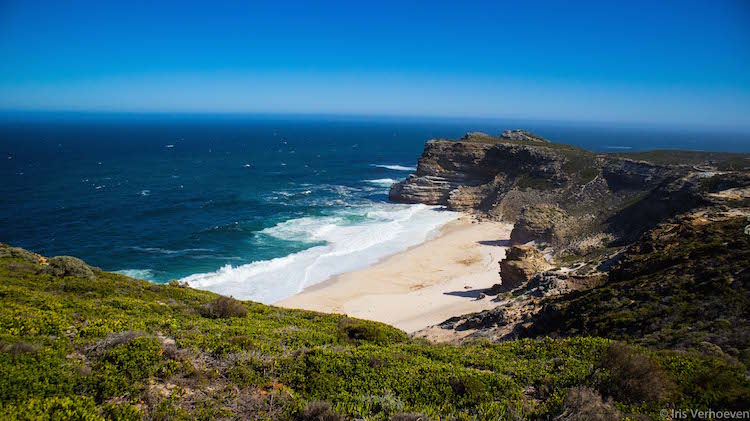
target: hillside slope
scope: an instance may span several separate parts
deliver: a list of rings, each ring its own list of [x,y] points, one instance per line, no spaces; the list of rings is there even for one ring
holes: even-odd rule
[[[478,341],[460,346],[431,344],[384,325],[340,316],[290,310],[229,299],[180,285],[157,285],[92,268],[73,258],[46,258],[2,244],[0,254],[0,419],[341,419],[416,419],[415,412],[442,419],[546,418],[553,415],[606,419],[639,412],[654,417],[668,404],[692,408],[737,408],[750,399],[750,386],[744,365],[724,358],[671,351],[654,351],[617,344],[605,339],[576,337],[563,340],[529,339],[493,344]]]
[[[568,336],[584,334],[631,340],[653,348],[696,349],[717,355],[728,354],[750,365],[750,236],[744,231],[749,222],[745,216],[731,213],[702,212],[684,216],[660,225],[628,248],[619,263],[612,268],[606,281],[594,288],[565,295],[553,300],[535,317],[531,326],[523,331],[523,335],[534,336],[554,334]]]

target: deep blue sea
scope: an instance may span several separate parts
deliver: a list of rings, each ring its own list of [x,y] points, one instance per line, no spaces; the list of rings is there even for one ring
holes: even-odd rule
[[[386,256],[424,241],[457,214],[422,205],[402,205],[387,203],[389,185],[413,172],[425,141],[435,137],[457,138],[469,131],[500,132],[509,128],[526,128],[552,140],[599,151],[631,151],[663,148],[750,152],[749,134],[693,130],[644,129],[524,121],[369,118],[310,116],[204,116],[48,114],[13,114],[0,117],[0,241],[48,255],[75,255],[100,268],[158,282],[181,278],[198,287],[270,304],[333,275],[364,267]]]

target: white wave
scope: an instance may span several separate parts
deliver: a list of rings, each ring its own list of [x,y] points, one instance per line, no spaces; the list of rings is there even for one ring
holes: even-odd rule
[[[193,248],[177,250],[173,250],[155,247],[144,247],[134,246],[129,248],[133,250],[150,253],[163,254],[171,255],[174,254],[184,254],[194,252],[205,252],[214,251],[213,249],[203,248]]]
[[[397,180],[390,178],[384,178],[382,179],[365,180],[365,182],[381,186],[389,187],[393,184],[397,182]]]
[[[152,270],[148,269],[124,269],[120,270],[114,272],[117,273],[128,276],[132,278],[147,280],[152,281],[154,280],[154,274]]]
[[[150,190],[144,189],[139,192],[141,196],[149,196],[150,194]]]
[[[458,217],[458,213],[439,210],[435,207],[423,205],[407,205],[378,203],[367,206],[347,208],[328,216],[292,219],[263,230],[259,234],[282,240],[308,242],[311,248],[276,259],[255,262],[235,267],[227,265],[214,272],[195,274],[182,279],[194,287],[205,289],[242,299],[248,299],[265,303],[273,303],[302,291],[306,287],[324,281],[332,276],[366,267],[389,255],[399,252],[432,238],[443,224]]]
[[[416,171],[416,167],[388,164],[372,164],[372,166],[382,168],[391,169],[389,170],[406,171]]]
[[[605,148],[609,149],[624,150],[629,150],[633,148],[630,146],[605,146]]]

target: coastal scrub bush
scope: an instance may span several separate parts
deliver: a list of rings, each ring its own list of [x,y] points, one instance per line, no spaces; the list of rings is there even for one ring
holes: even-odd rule
[[[622,415],[619,411],[613,404],[611,400],[604,401],[599,393],[595,390],[588,387],[575,387],[568,390],[564,399],[564,412],[556,419],[568,421],[607,421],[620,419]]]
[[[564,339],[522,339],[496,343],[478,340],[456,346],[409,338],[404,332],[384,324],[345,317],[236,301],[245,315],[227,320],[200,314],[205,303],[233,302],[208,291],[161,286],[111,273],[97,272],[93,281],[68,276],[60,277],[44,272],[44,264],[26,262],[14,256],[0,259],[0,419],[170,419],[308,419],[429,420],[548,419],[574,406],[574,400],[565,405],[565,390],[595,385],[623,412],[654,415],[657,403],[630,404],[614,392],[624,381],[616,364],[603,362],[612,342],[602,338],[581,336]],[[750,386],[745,367],[734,359],[665,350],[650,352],[634,347],[636,354],[649,356],[670,382],[678,385],[670,399],[676,407],[703,408],[736,408],[750,401]],[[728,313],[716,325],[727,326],[736,322]],[[319,399],[330,403],[307,405]]]
[[[247,316],[247,310],[241,302],[231,297],[220,296],[212,302],[204,305],[200,307],[200,314],[204,317],[216,319],[243,318]]]
[[[654,358],[644,352],[620,342],[614,342],[605,353],[601,365],[607,370],[609,375],[603,386],[605,393],[624,403],[639,404],[649,401],[658,402],[663,402],[669,397],[674,387],[664,371],[658,364]]]
[[[81,260],[77,258],[69,256],[57,256],[50,259],[48,269],[53,275],[60,277],[69,276],[91,280],[95,279],[94,273],[90,267]]]
[[[32,421],[42,420],[59,421],[73,420],[88,421],[104,421],[105,419],[100,413],[93,399],[87,397],[75,396],[69,397],[56,397],[44,399],[36,398],[32,398],[21,404],[13,404],[5,406],[0,406],[0,419],[9,420]]]
[[[402,342],[407,339],[405,334],[399,330],[382,325],[364,321],[354,321],[350,319],[344,319],[341,327],[341,331],[345,340],[356,343],[363,342],[368,342],[380,345],[385,345],[393,343]]]
[[[162,351],[158,342],[153,338],[143,336],[135,338],[125,343],[116,346],[105,352],[100,358],[97,365],[97,376],[96,381],[100,397],[105,398],[119,395],[131,391],[135,391],[140,387],[142,382],[157,372],[158,368],[157,364],[161,361]]]
[[[323,401],[314,401],[307,404],[307,406],[298,413],[296,417],[296,421],[343,421],[343,416],[333,411],[329,402]]]

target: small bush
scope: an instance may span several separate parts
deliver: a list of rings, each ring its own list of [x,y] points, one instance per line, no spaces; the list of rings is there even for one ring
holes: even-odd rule
[[[596,391],[587,387],[576,387],[568,390],[563,403],[565,410],[557,419],[568,421],[606,421],[620,419],[622,415],[613,404],[611,400],[603,401],[601,395]]]
[[[3,348],[4,351],[12,355],[27,354],[34,354],[39,351],[41,347],[37,345],[25,342],[17,342]]]
[[[603,392],[621,402],[633,404],[639,404],[647,401],[662,402],[668,398],[674,387],[663,370],[652,357],[637,350],[621,342],[615,342],[606,351],[603,360],[603,366],[609,373],[608,379],[603,386]]]
[[[394,414],[403,412],[405,405],[396,395],[389,391],[387,391],[382,394],[365,396],[362,400],[364,405],[371,413],[378,414],[383,414],[387,417]]]
[[[0,258],[9,258],[22,260],[31,263],[39,263],[40,259],[38,255],[17,247],[11,247],[0,243]]]
[[[346,320],[342,325],[341,330],[344,335],[346,340],[359,342],[364,341],[374,343],[380,345],[386,345],[403,341],[407,339],[404,333],[392,327],[378,324],[377,323],[360,321],[354,322]]]
[[[297,414],[296,419],[298,421],[341,421],[345,418],[339,414],[333,411],[330,403],[323,401],[312,401],[304,409]]]
[[[129,330],[121,332],[108,334],[105,338],[97,342],[87,350],[90,352],[96,354],[100,354],[108,350],[121,345],[126,344],[139,337],[146,336],[145,332]]]
[[[63,277],[65,276],[69,276],[81,278],[89,280],[95,280],[96,278],[91,268],[83,261],[77,258],[69,256],[57,256],[49,259],[49,264],[48,271],[55,276]]]
[[[215,319],[242,318],[246,317],[247,313],[247,310],[241,302],[231,297],[221,296],[212,302],[200,307],[200,314],[204,317]]]

